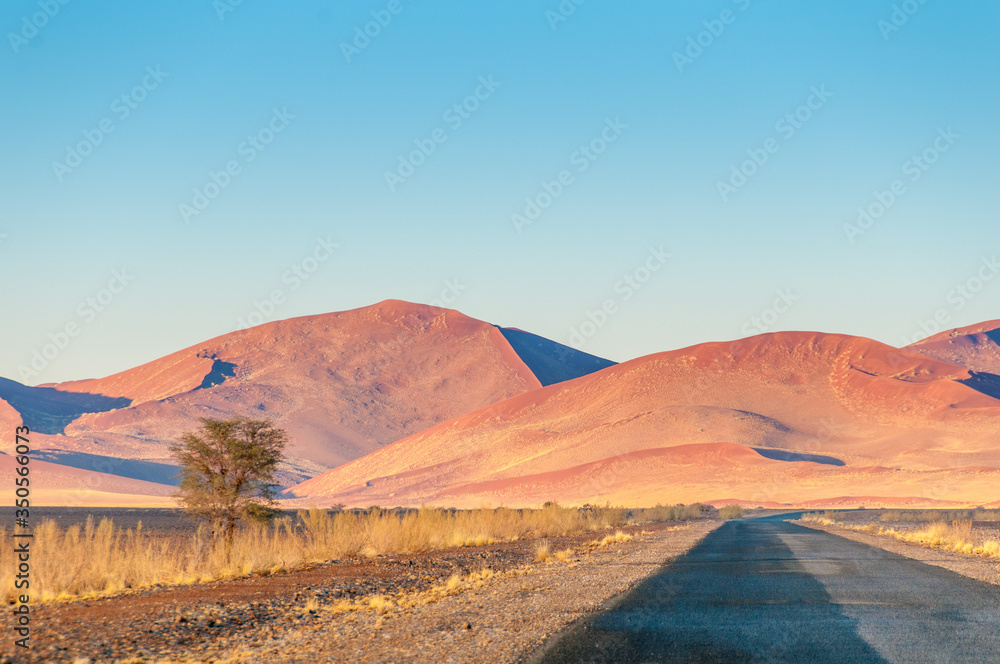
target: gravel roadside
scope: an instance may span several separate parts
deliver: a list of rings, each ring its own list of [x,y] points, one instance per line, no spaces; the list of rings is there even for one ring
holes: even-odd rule
[[[570,562],[535,565],[524,575],[498,580],[479,588],[394,615],[355,614],[348,619],[338,618],[285,637],[275,648],[260,654],[275,662],[344,662],[365,663],[384,662],[513,663],[525,661],[548,638],[578,618],[601,608],[606,602],[636,585],[671,559],[684,553],[722,522],[696,522],[676,530],[666,530],[640,535],[634,540],[579,556]]]

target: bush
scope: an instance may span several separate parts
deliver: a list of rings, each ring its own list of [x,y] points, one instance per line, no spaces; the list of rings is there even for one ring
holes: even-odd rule
[[[719,509],[719,516],[723,519],[729,520],[742,518],[743,514],[742,508],[738,505],[727,505]]]

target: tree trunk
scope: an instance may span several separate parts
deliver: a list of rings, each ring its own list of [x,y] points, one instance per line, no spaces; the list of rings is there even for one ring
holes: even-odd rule
[[[230,560],[232,543],[234,538],[235,526],[235,522],[236,520],[234,516],[230,515],[227,519],[226,542],[226,556],[227,562]]]

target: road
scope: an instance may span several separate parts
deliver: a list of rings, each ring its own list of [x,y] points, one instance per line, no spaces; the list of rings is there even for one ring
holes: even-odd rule
[[[584,619],[551,640],[529,661],[539,664],[690,662],[902,663],[945,662],[1000,662],[1000,588],[837,536],[782,521],[786,516],[726,522],[690,551],[616,601],[607,610]]]

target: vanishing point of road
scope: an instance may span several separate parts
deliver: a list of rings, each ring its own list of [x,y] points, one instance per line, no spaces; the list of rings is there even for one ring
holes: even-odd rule
[[[793,515],[726,522],[689,551],[610,605],[607,610],[584,619],[554,638],[530,661],[540,664],[691,662],[898,663],[1000,662],[1000,587],[833,535],[783,521]]]

